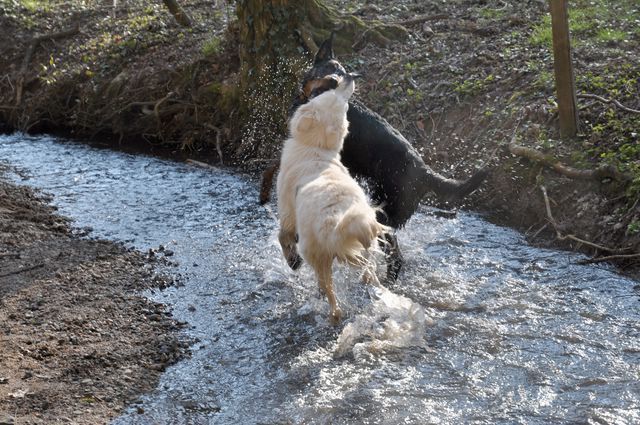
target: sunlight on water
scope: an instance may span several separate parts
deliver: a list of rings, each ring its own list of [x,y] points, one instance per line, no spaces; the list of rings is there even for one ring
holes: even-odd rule
[[[53,193],[62,213],[73,217],[78,227],[92,227],[94,236],[118,239],[144,250],[163,244],[174,251],[183,285],[148,295],[172,306],[175,318],[190,322],[189,335],[198,339],[189,358],[167,370],[158,388],[119,418],[113,424],[354,424],[640,424],[640,284],[603,266],[579,266],[580,255],[530,247],[519,233],[489,224],[477,216],[461,213],[454,219],[435,218],[427,208],[415,215],[398,237],[407,263],[398,283],[383,289],[361,284],[358,271],[334,266],[335,287],[346,319],[336,328],[328,323],[329,304],[320,296],[312,270],[306,265],[295,273],[286,266],[278,246],[275,213],[257,205],[257,184],[248,177],[223,169],[205,169],[145,156],[136,156],[41,138],[0,135],[0,157],[26,171],[24,182]]]

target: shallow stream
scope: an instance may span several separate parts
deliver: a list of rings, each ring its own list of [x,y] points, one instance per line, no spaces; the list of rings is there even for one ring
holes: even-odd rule
[[[475,214],[459,213],[456,219],[437,218],[426,208],[415,215],[398,235],[407,263],[399,282],[386,290],[361,286],[356,272],[335,267],[337,293],[347,318],[335,329],[327,322],[328,304],[319,295],[311,270],[304,266],[299,273],[290,272],[281,256],[276,236],[277,224],[272,211],[257,204],[257,182],[243,174],[223,168],[205,168],[144,155],[132,155],[44,137],[18,135],[0,136],[0,158],[24,170],[24,182],[55,195],[54,203],[81,228],[91,227],[93,236],[119,240],[143,250],[165,246],[180,265],[170,271],[181,274],[181,285],[147,295],[172,307],[175,318],[189,323],[188,334],[199,340],[192,348],[192,356],[166,370],[157,389],[112,423],[120,424],[640,424],[640,284],[603,266],[579,265],[582,255],[530,247],[520,233],[490,224]]]

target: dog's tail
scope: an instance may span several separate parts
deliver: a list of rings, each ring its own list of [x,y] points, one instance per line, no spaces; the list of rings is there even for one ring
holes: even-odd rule
[[[484,167],[477,171],[470,177],[466,180],[448,179],[437,173],[427,166],[426,166],[422,177],[422,181],[426,189],[434,192],[437,196],[446,200],[461,199],[473,192],[478,188],[490,173],[490,167]]]
[[[373,246],[377,250],[377,241],[385,233],[389,232],[390,228],[380,223],[376,219],[376,214],[374,209],[369,207],[363,209],[362,206],[354,205],[348,209],[338,222],[332,235],[330,242],[338,260],[352,264],[361,265],[366,261],[363,255],[363,251],[369,250]]]

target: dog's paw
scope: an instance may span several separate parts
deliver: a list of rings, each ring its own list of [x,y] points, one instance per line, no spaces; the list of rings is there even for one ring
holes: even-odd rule
[[[367,268],[368,269],[365,269],[361,277],[361,281],[363,284],[379,286],[380,284],[374,269],[373,271]]]
[[[339,308],[335,308],[330,314],[330,315],[329,319],[332,326],[336,326],[339,325],[342,319],[343,314],[341,309]]]
[[[297,254],[292,255],[287,257],[287,262],[289,266],[291,269],[295,270],[299,269],[303,262],[303,260],[301,256]]]

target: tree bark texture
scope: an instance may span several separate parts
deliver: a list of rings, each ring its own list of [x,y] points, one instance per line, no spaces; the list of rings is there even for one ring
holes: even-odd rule
[[[578,116],[576,104],[576,93],[573,67],[570,43],[567,0],[550,0],[552,23],[553,48],[554,56],[554,65],[560,124],[560,133],[562,138],[572,138],[577,134],[578,128]]]

